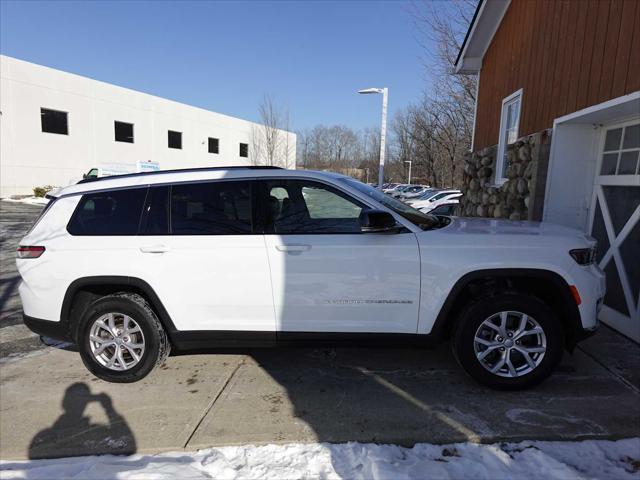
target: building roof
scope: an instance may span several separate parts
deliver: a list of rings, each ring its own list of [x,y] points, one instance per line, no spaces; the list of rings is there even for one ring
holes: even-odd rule
[[[482,60],[492,40],[509,5],[511,0],[479,0],[479,2],[470,25],[455,63],[455,69],[456,73],[463,73],[467,74],[480,72],[482,64]]]

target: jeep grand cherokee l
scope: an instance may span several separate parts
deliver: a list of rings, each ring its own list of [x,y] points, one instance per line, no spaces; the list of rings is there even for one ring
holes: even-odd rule
[[[604,275],[594,263],[595,240],[576,230],[543,223],[457,218],[424,214],[347,176],[318,172],[246,167],[197,169],[134,174],[87,181],[60,190],[17,249],[17,264],[22,280],[19,288],[26,326],[41,335],[76,343],[85,366],[99,378],[117,383],[140,380],[167,357],[170,350],[315,341],[333,342],[346,339],[350,346],[369,342],[423,344],[429,340],[449,338],[459,364],[478,381],[495,388],[512,389],[533,385],[548,376],[563,354],[597,327],[597,311],[604,292]]]

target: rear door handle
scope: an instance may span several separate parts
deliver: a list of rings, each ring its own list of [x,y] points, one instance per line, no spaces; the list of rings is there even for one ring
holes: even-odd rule
[[[154,245],[150,246],[146,246],[140,247],[140,251],[144,253],[164,253],[169,251],[170,249],[168,246],[164,245]]]
[[[292,254],[300,254],[311,249],[311,245],[295,244],[297,245],[277,245],[276,248],[278,251],[285,252]]]

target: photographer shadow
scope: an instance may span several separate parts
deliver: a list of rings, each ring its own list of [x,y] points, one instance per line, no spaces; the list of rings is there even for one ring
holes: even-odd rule
[[[106,393],[92,394],[88,386],[84,383],[73,383],[66,390],[62,402],[63,413],[52,426],[38,432],[33,438],[29,447],[29,459],[36,459],[108,453],[116,455],[131,454],[135,453],[137,449],[135,436],[123,416],[114,409],[111,399]],[[94,402],[98,403],[106,415],[107,423],[94,423],[86,412],[88,406]]]

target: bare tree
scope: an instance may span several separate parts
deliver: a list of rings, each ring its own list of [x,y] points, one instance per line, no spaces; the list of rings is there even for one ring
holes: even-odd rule
[[[278,105],[272,95],[265,94],[259,108],[259,112],[261,124],[253,126],[252,133],[252,163],[256,165],[281,166],[286,167],[291,166],[291,157],[295,158],[295,152],[291,151],[295,148],[291,145],[289,132],[288,132],[290,121],[288,110]]]
[[[394,159],[400,163],[410,159],[413,163],[416,180],[436,186],[460,186],[462,182],[462,171],[463,157],[471,145],[476,89],[476,76],[455,74],[454,69],[456,59],[477,2],[476,0],[452,0],[448,2],[417,1],[411,4],[411,12],[422,41],[426,71],[434,88],[416,105],[411,106],[396,116],[392,125],[397,151]]]

